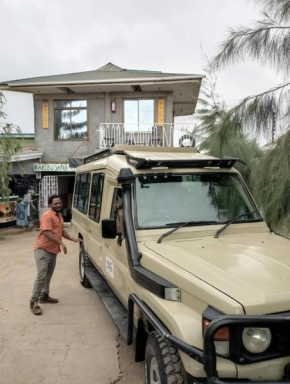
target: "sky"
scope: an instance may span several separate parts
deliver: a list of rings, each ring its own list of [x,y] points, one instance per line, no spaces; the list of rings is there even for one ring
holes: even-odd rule
[[[0,82],[33,77],[94,70],[110,62],[123,68],[134,69],[160,70],[164,72],[202,74],[205,61],[202,51],[210,58],[217,52],[220,44],[226,38],[229,27],[236,27],[242,25],[249,25],[260,16],[261,10],[255,5],[253,0],[92,0],[51,0],[47,2],[38,0],[0,0]],[[218,74],[217,90],[221,97],[230,105],[245,97],[265,90],[277,83],[276,74],[250,61]],[[6,103],[3,110],[7,115],[4,122],[18,124],[23,132],[34,132],[33,101],[31,95],[11,92],[5,92]]]

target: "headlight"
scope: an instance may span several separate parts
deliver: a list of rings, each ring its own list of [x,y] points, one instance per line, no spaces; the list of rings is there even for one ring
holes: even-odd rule
[[[266,328],[245,328],[242,335],[243,344],[248,351],[256,354],[264,352],[269,346],[271,342],[272,337],[271,334],[270,329]]]

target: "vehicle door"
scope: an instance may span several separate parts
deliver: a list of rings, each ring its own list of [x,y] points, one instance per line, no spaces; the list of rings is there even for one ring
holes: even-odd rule
[[[103,273],[103,269],[104,265],[102,258],[102,234],[100,218],[101,216],[102,201],[103,197],[104,181],[105,175],[104,170],[101,170],[92,174],[92,182],[90,198],[89,203],[88,222],[89,230],[88,228],[89,235],[89,239],[87,248],[89,255],[100,272]]]
[[[103,244],[102,253],[104,265],[104,274],[108,282],[112,289],[123,304],[123,305],[127,307],[128,297],[128,266],[126,245],[124,237],[123,214],[122,192],[121,188],[111,186],[112,190],[108,195],[111,199],[110,218],[116,220],[118,234],[115,239],[103,239]]]
[[[74,209],[73,214],[73,222],[77,227],[83,237],[86,251],[87,250],[87,246],[90,233],[89,234],[90,224],[87,216],[88,210],[89,196],[91,184],[91,173],[82,173],[77,175],[76,179],[73,205]]]

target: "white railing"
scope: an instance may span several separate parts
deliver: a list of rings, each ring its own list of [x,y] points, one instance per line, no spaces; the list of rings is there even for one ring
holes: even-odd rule
[[[173,147],[186,146],[195,146],[194,134],[195,124],[191,123],[185,123],[167,124],[161,125],[155,124],[152,126],[141,124],[143,125],[116,123],[101,123],[99,129],[99,145],[100,149],[104,149],[120,144],[150,146]]]

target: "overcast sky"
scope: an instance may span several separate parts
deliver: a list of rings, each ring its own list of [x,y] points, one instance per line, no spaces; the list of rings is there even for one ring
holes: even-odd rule
[[[248,25],[259,16],[261,10],[250,0],[101,0],[51,0],[47,1],[31,0],[0,0],[0,82],[32,77],[93,70],[111,62],[123,68],[157,70],[168,72],[189,73],[198,74],[203,73],[204,59],[200,48],[210,57],[216,53],[220,43],[226,38],[228,28],[240,25]],[[277,80],[273,73],[253,63],[248,63],[220,74],[218,81],[218,92],[230,104],[244,97],[264,90],[275,84]],[[7,115],[6,122],[18,124],[23,132],[33,132],[34,124],[32,96],[5,92],[7,102],[3,110]]]

